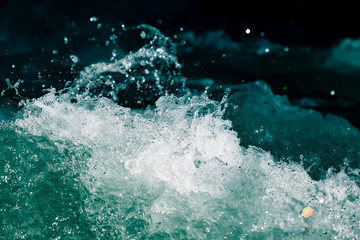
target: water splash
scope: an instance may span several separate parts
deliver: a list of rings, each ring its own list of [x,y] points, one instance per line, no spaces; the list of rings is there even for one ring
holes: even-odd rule
[[[19,93],[19,89],[20,83],[21,85],[24,81],[20,79],[14,84],[13,84],[9,81],[11,80],[7,78],[6,80],[7,86],[7,88],[1,91],[1,96],[5,96],[5,92],[9,90],[14,89],[15,93],[16,96],[21,97]]]
[[[158,30],[150,26],[144,24],[138,26],[137,29],[141,30],[141,36],[149,42],[135,52],[131,52],[122,59],[111,62],[102,62],[94,64],[84,68],[80,73],[80,77],[76,79],[69,90],[75,94],[80,94],[85,92],[89,95],[94,96],[102,96],[107,97],[123,105],[141,106],[145,106],[150,103],[154,103],[157,98],[166,92],[170,92],[174,93],[183,91],[185,86],[185,79],[181,76],[180,71],[181,65],[178,63],[176,55],[176,47],[170,38],[166,37]]]
[[[2,122],[0,126],[0,189],[3,199],[0,204],[2,221],[0,238],[77,239],[272,239],[320,239],[326,236],[341,238],[360,238],[359,228],[360,208],[359,170],[345,166],[337,171],[330,167],[319,181],[312,179],[304,166],[293,161],[279,161],[268,152],[258,147],[244,145],[239,137],[248,129],[235,131],[237,125],[224,117],[229,101],[245,111],[242,105],[250,107],[241,116],[250,118],[249,122],[257,120],[249,114],[254,106],[236,100],[242,94],[235,94],[220,101],[210,100],[206,93],[199,95],[188,93],[181,96],[167,93],[175,76],[179,76],[183,84],[183,77],[177,75],[180,67],[170,40],[151,27],[141,26],[140,36],[149,41],[145,46],[121,59],[105,63],[96,63],[85,68],[71,87],[61,91],[51,90],[42,97],[26,101],[16,120],[9,123]],[[277,111],[290,118],[294,113],[312,115],[312,111],[302,111],[292,106],[282,97],[273,95],[266,84],[257,83],[257,87],[241,86],[244,93],[268,104],[270,115]],[[118,104],[122,102],[119,96],[132,87],[131,77],[138,78],[142,77],[151,82],[154,106],[146,109],[127,108]],[[312,217],[304,218],[301,214],[306,205],[313,209]],[[110,82],[108,73],[122,76]],[[156,76],[160,78],[161,85],[157,86]],[[167,75],[170,68],[177,73]]]
[[[188,238],[269,238],[277,236],[288,237],[318,238],[326,234],[339,237],[359,237],[357,230],[359,216],[357,214],[360,203],[360,190],[355,181],[343,171],[336,173],[330,169],[324,179],[320,181],[312,180],[301,164],[294,163],[276,162],[268,152],[255,147],[242,148],[237,133],[231,130],[231,122],[223,119],[224,109],[221,103],[209,99],[206,95],[177,97],[173,95],[167,95],[159,98],[155,109],[133,110],[120,106],[107,98],[79,98],[76,103],[72,102],[70,93],[57,96],[54,91],[28,104],[24,109],[23,118],[16,120],[15,124],[28,134],[45,137],[62,149],[74,149],[69,153],[85,156],[78,162],[71,160],[66,163],[84,188],[77,189],[84,197],[84,214],[93,234],[98,238],[177,238],[181,237]],[[305,206],[311,206],[314,210],[313,216],[306,220],[300,213]],[[359,172],[354,170],[351,174],[358,176]]]

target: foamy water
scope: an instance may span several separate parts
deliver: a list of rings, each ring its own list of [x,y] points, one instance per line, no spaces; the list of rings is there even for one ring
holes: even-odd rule
[[[347,144],[358,137],[358,131],[345,120],[325,118],[313,111],[295,108],[285,98],[273,94],[265,83],[245,84],[235,93],[218,101],[210,99],[206,91],[200,94],[185,91],[184,84],[173,43],[156,29],[142,25],[141,38],[149,37],[149,43],[135,52],[130,53],[120,60],[92,64],[84,69],[69,87],[59,91],[52,89],[42,97],[23,102],[23,108],[14,121],[3,123],[0,128],[1,196],[1,237],[5,239],[229,239],[360,239],[360,203],[359,170],[347,162],[359,162],[357,145],[339,158],[336,172],[331,162],[321,169],[323,174],[314,181],[309,166],[314,162],[313,149],[308,147],[287,150],[277,149],[292,145],[292,137],[297,133],[290,130],[291,136],[280,130],[295,128],[290,124],[297,119],[310,119],[319,125],[329,123],[348,127],[352,138],[345,139]],[[132,91],[137,93],[134,102],[143,101],[141,93],[150,88],[146,93],[156,104],[145,109],[123,107],[121,97]],[[311,206],[314,215],[305,219],[300,213],[306,206]],[[331,155],[320,143],[330,139],[319,139],[320,155]],[[267,119],[267,126],[257,129],[260,119]],[[272,155],[271,150],[285,154],[285,159]],[[245,145],[240,137],[249,136]],[[270,151],[262,150],[261,146],[270,147]],[[294,158],[302,155],[302,162]],[[299,128],[303,135],[309,132]],[[259,144],[248,141],[255,138]],[[313,128],[321,133],[326,130]],[[302,145],[308,138],[302,137]],[[331,133],[337,133],[338,129],[334,128]]]

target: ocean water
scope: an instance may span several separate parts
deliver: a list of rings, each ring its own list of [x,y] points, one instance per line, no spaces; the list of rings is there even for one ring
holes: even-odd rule
[[[49,88],[40,97],[28,98],[20,97],[20,107],[3,108],[0,129],[0,239],[360,239],[360,132],[345,119],[331,114],[325,116],[317,111],[292,105],[285,95],[275,95],[264,81],[259,81],[224,87],[217,86],[213,79],[189,79],[181,74],[182,64],[178,61],[177,48],[185,42],[176,42],[151,26],[141,25],[136,28],[144,44],[137,50],[120,54],[115,52],[109,60],[91,63],[85,67],[61,89]],[[314,210],[312,216],[305,218],[301,212],[308,205]],[[72,69],[78,64],[79,58],[71,54]],[[19,84],[9,84],[6,91],[17,90]],[[237,49],[236,45],[222,44],[224,48]],[[16,117],[9,117],[9,111]]]

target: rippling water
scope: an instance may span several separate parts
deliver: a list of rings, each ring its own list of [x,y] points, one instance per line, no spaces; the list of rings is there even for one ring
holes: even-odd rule
[[[9,121],[3,121],[0,126],[0,195],[0,215],[1,225],[0,238],[9,239],[360,239],[360,201],[359,174],[360,132],[343,118],[293,106],[286,97],[274,94],[265,82],[259,81],[221,88],[207,86],[215,83],[210,79],[186,79],[181,72],[182,67],[177,58],[177,43],[153,27],[141,25],[136,28],[145,43],[137,50],[105,62],[95,62],[82,69],[79,74],[62,89],[49,88],[43,96],[31,99],[22,98],[16,117]],[[313,215],[307,219],[300,214],[306,206],[313,208]],[[72,55],[73,68],[78,62],[77,56]],[[8,87],[17,89],[16,83]],[[199,91],[198,85],[206,87]]]

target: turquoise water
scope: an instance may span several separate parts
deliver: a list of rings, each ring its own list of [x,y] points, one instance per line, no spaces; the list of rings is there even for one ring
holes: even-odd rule
[[[22,101],[22,107],[12,121],[2,121],[0,128],[0,197],[0,239],[360,239],[359,131],[342,118],[330,115],[325,117],[315,111],[302,109],[291,105],[285,96],[274,95],[267,84],[261,81],[237,86],[218,101],[209,98],[207,91],[198,93],[185,88],[186,79],[181,74],[174,43],[156,29],[142,24],[140,36],[148,42],[138,50],[108,62],[93,63],[82,70],[77,78],[63,90],[50,89],[43,97]],[[131,101],[142,107],[145,102],[156,102],[145,109],[122,107]],[[310,205],[315,212],[308,218],[302,217],[301,210]],[[130,92],[130,98],[123,97]]]

